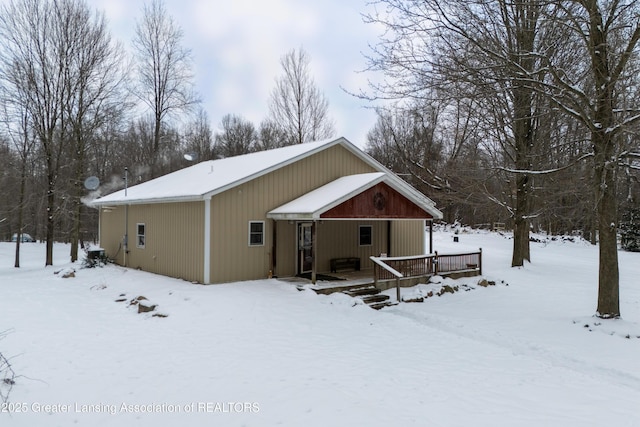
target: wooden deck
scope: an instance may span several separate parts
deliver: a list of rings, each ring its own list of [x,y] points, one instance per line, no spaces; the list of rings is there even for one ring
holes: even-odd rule
[[[309,279],[300,277],[283,278],[279,280],[294,284],[300,289],[311,289],[320,294],[327,294],[374,286],[381,290],[385,290],[397,287],[407,287],[426,282],[435,274],[447,277],[456,278],[482,275],[482,250],[478,252],[463,254],[440,254],[436,253],[422,256],[390,258],[376,258],[383,261],[401,271],[404,277],[398,278],[374,263],[374,268],[356,271],[340,271],[336,273],[319,272],[315,284]]]
[[[338,280],[317,280],[314,285],[310,279],[299,277],[291,277],[279,278],[280,281],[291,283],[301,289],[305,288],[314,290],[316,293],[325,294],[329,294],[335,292],[341,292],[345,290],[374,285],[373,273],[373,269],[367,270],[353,271],[348,271],[333,273],[326,272],[319,273],[319,277],[326,276],[334,277]]]

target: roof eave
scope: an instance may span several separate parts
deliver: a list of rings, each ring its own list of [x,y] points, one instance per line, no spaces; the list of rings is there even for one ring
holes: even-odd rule
[[[270,212],[267,214],[267,218],[277,220],[300,221],[311,221],[321,219],[314,213],[274,213]]]
[[[190,195],[188,196],[180,196],[165,198],[154,198],[144,199],[136,198],[115,200],[111,201],[107,200],[103,201],[98,200],[91,202],[91,205],[97,207],[109,206],[124,205],[151,204],[168,203],[191,202],[202,201],[207,197],[200,195]]]

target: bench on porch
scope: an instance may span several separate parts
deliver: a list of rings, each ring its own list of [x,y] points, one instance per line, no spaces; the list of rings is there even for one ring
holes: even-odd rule
[[[331,258],[330,263],[331,272],[337,272],[337,270],[349,269],[353,269],[359,272],[360,268],[360,258],[354,257],[347,257],[343,258]]]

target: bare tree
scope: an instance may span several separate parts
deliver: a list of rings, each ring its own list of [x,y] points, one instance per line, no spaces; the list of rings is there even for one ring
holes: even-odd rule
[[[206,112],[200,108],[197,114],[195,120],[189,123],[184,133],[185,135],[185,146],[187,153],[192,153],[200,161],[214,159],[213,142],[213,137],[209,119]]]
[[[1,75],[4,102],[22,114],[14,116],[16,126],[27,139],[33,133],[37,136],[46,171],[46,238],[47,242],[46,265],[52,265],[52,251],[58,219],[63,219],[73,229],[71,257],[74,262],[77,258],[77,246],[81,215],[80,190],[86,168],[85,151],[93,133],[113,115],[108,111],[114,108],[122,108],[122,96],[117,90],[123,79],[118,71],[121,67],[121,49],[112,43],[102,14],[92,12],[82,0],[24,0],[3,6],[0,15],[0,32],[3,50]],[[75,183],[75,189],[66,189],[68,181]],[[69,213],[68,219],[60,214]]]
[[[309,68],[310,58],[306,52],[301,48],[297,50],[293,49],[283,56],[280,61],[282,67],[283,75],[276,79],[276,85],[271,94],[269,107],[270,119],[280,127],[287,136],[287,144],[299,144],[331,137],[334,133],[333,123],[328,114],[328,102],[316,85],[310,74]]]
[[[603,318],[620,317],[619,298],[619,276],[617,246],[617,210],[618,166],[627,159],[639,159],[638,147],[626,147],[624,135],[640,120],[640,106],[637,101],[625,95],[630,79],[638,76],[638,42],[640,38],[640,5],[636,2],[625,2],[602,0],[577,0],[557,3],[560,13],[553,22],[570,29],[582,52],[583,61],[571,75],[551,58],[545,58],[545,67],[549,69],[553,79],[546,92],[563,111],[582,123],[589,130],[592,152],[588,153],[593,160],[594,178],[593,187],[599,237],[599,285],[597,315]]]
[[[183,34],[181,29],[167,13],[162,0],[153,0],[151,4],[144,6],[142,20],[137,23],[133,43],[138,63],[137,70],[139,78],[139,84],[135,90],[135,94],[151,111],[154,119],[153,142],[149,160],[150,164],[152,177],[157,176],[157,164],[160,153],[162,126],[169,115],[188,110],[200,101],[194,92],[193,77],[191,69],[191,55],[189,50],[181,46]]]
[[[66,140],[64,125],[65,83],[67,63],[68,58],[66,54],[71,48],[73,41],[66,30],[67,21],[72,20],[67,7],[72,1],[25,0],[21,2],[3,5],[0,14],[0,37],[3,53],[1,57],[3,85],[6,90],[6,97],[12,97],[18,103],[22,95],[26,95],[25,104],[44,157],[46,175],[46,265],[52,265],[56,207],[56,193],[60,168],[64,162],[62,155],[64,151]]]
[[[401,175],[415,187],[426,194],[437,195],[447,221],[475,224],[495,221],[499,208],[487,198],[487,194],[498,194],[505,190],[495,173],[488,166],[490,158],[482,149],[483,131],[479,126],[476,109],[477,103],[467,100],[451,98],[448,102],[430,105],[396,106],[392,109],[378,109],[378,121],[367,135],[367,152],[390,169]]]
[[[9,141],[0,132],[0,189],[10,189],[14,187],[14,174],[10,172],[12,164],[15,160]],[[11,227],[12,207],[13,197],[10,197],[10,191],[0,191],[0,239],[10,239],[12,230]]]
[[[85,191],[82,184],[86,177],[87,167],[87,153],[90,143],[96,143],[95,135],[100,128],[106,126],[108,121],[119,115],[116,110],[125,108],[127,104],[123,83],[125,79],[123,51],[122,46],[112,43],[104,15],[98,13],[94,16],[84,3],[77,3],[69,12],[75,18],[67,23],[66,29],[76,42],[68,53],[65,105],[64,110],[69,128],[70,140],[73,152],[71,159],[74,165],[71,178],[72,187],[70,200],[73,207],[71,215],[72,226],[71,235],[71,262],[77,261],[80,238],[82,211],[84,205],[81,201]]]
[[[281,127],[271,119],[265,119],[260,124],[258,131],[258,140],[256,146],[256,150],[260,151],[263,150],[267,150],[284,146],[287,142],[287,136]]]
[[[494,167],[516,176],[514,221],[530,219],[532,214],[533,179],[549,173],[557,173],[588,159],[593,160],[593,192],[600,249],[598,317],[619,317],[618,267],[616,235],[617,213],[617,172],[619,167],[634,168],[640,157],[637,146],[629,146],[627,136],[640,121],[640,107],[635,96],[639,69],[638,52],[640,5],[636,2],[621,2],[613,0],[558,0],[546,2],[527,0],[512,2],[454,1],[426,0],[418,2],[401,0],[381,0],[391,14],[369,16],[370,21],[384,24],[389,31],[375,52],[371,68],[385,71],[390,80],[375,88],[388,97],[421,99],[433,85],[446,89],[445,82],[464,81],[473,85],[485,95],[503,94],[497,97],[486,96],[482,109],[495,123],[487,129],[492,147],[503,147],[494,161]],[[559,113],[581,123],[589,132],[590,144],[579,144],[580,132],[554,146],[542,143],[543,135],[562,134],[541,126],[540,119]],[[565,152],[556,167],[549,168],[539,147],[549,152],[561,153],[569,147],[572,152]],[[526,257],[526,250],[514,241],[514,265]],[[529,224],[523,220],[516,235],[524,246]]]
[[[249,153],[253,151],[257,139],[257,135],[253,124],[239,116],[227,114],[223,117],[220,124],[220,131],[215,133],[215,150],[218,155],[222,157],[230,157]]]
[[[17,232],[14,267],[20,268],[20,251],[24,224],[25,208],[27,197],[27,182],[28,164],[33,154],[35,143],[35,138],[33,137],[28,105],[24,102],[29,102],[23,98],[23,103],[17,102],[15,97],[11,97],[3,100],[6,133],[13,143],[19,164],[19,182],[17,206],[15,208],[17,211],[17,222],[16,226]],[[12,186],[6,186],[7,189]]]
[[[403,160],[406,156],[404,154],[404,141],[400,140],[399,135],[401,131],[394,128],[397,121],[392,112],[381,109],[377,109],[377,121],[367,134],[367,143],[365,151],[385,166],[391,170],[402,175],[406,174],[406,166]]]
[[[531,179],[527,171],[533,170],[532,157],[536,145],[537,115],[541,113],[536,110],[536,92],[530,82],[540,60],[533,54],[544,45],[546,37],[540,29],[539,18],[545,4],[537,0],[505,1],[457,1],[427,0],[418,2],[399,0],[381,0],[392,12],[367,15],[367,21],[384,25],[388,30],[370,58],[371,67],[384,72],[390,79],[374,87],[377,97],[408,98],[424,103],[432,101],[434,95],[449,99],[453,96],[473,100],[488,120],[502,121],[501,125],[493,127],[493,137],[504,154],[503,159],[512,163],[499,165],[515,175],[514,188],[516,196],[508,206],[507,200],[501,201],[512,217],[514,225],[514,241],[512,266],[521,266],[525,260],[530,260],[529,241],[529,224],[532,212],[532,194]],[[545,78],[540,72],[536,78]]]

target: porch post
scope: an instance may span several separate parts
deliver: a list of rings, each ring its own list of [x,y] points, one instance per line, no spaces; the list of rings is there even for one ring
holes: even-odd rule
[[[311,277],[312,285],[316,283],[317,264],[316,260],[317,244],[317,220],[313,220],[311,228],[311,234],[312,234],[311,238],[312,242],[311,248],[312,266],[312,270]]]
[[[386,252],[388,257],[392,256],[391,253],[391,238],[392,228],[392,224],[391,220],[387,220],[387,248]]]
[[[270,264],[270,278],[276,276],[277,258],[277,221],[274,219],[272,219],[272,244]]]
[[[433,253],[433,219],[429,220],[427,220],[429,224],[429,254]]]

